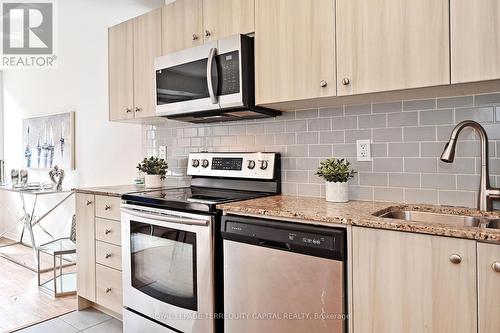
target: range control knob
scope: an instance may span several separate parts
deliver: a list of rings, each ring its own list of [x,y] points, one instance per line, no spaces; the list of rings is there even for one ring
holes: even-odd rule
[[[249,160],[248,163],[247,167],[251,170],[254,169],[256,164],[254,160]]]
[[[199,166],[200,162],[198,159],[193,159],[192,161],[192,165],[195,169],[196,168]]]
[[[203,168],[207,168],[209,165],[209,161],[206,159],[204,159],[201,161],[202,165]]]
[[[268,161],[266,160],[261,160],[260,163],[261,163],[260,168],[262,170],[266,170],[268,166]]]

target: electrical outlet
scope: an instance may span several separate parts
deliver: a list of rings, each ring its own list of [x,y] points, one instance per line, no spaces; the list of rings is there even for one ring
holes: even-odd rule
[[[159,158],[162,159],[166,160],[167,158],[167,146],[159,146]]]
[[[356,141],[357,151],[357,161],[371,161],[371,144],[370,140],[358,140]]]

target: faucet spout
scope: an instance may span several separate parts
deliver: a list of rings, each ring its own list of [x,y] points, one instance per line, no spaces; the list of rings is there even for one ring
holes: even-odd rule
[[[499,189],[494,189],[490,187],[489,179],[488,156],[488,139],[487,134],[483,127],[477,122],[470,120],[465,120],[456,125],[451,134],[449,140],[446,144],[442,154],[440,158],[442,162],[451,163],[454,161],[457,140],[458,136],[463,129],[467,127],[471,127],[478,133],[481,147],[481,163],[480,184],[478,200],[478,209],[483,211],[492,210],[492,200],[498,198]]]

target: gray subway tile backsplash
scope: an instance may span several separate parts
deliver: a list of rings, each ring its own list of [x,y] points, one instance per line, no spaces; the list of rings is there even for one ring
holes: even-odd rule
[[[473,130],[466,129],[460,134],[454,163],[448,164],[439,161],[439,157],[456,123],[466,119],[472,119],[481,123],[487,131],[489,138],[491,184],[496,184],[500,179],[500,98],[500,92],[471,96],[455,96],[404,101],[392,101],[369,104],[346,105],[304,110],[293,110],[278,118],[227,123],[205,124],[190,124],[168,120],[156,125],[143,125],[143,153],[150,155],[157,154],[159,145],[167,145],[168,158],[171,170],[183,174],[187,165],[187,153],[194,151],[276,151],[282,153],[282,192],[289,195],[324,196],[324,181],[314,174],[320,160],[330,157],[348,158],[358,173],[350,182],[351,199],[475,206],[479,181],[479,142]],[[356,162],[356,140],[371,139],[372,161]]]

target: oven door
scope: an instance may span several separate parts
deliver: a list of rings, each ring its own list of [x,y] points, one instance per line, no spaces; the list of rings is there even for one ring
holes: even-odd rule
[[[122,252],[123,274],[123,302],[125,307],[182,332],[214,332],[214,321],[209,319],[214,312],[214,271],[213,216],[201,215],[123,204],[122,209]]]
[[[216,110],[220,108],[218,100],[216,96],[217,86],[217,68],[215,60],[217,46],[217,42],[211,42],[203,45],[163,56],[155,59],[156,81],[156,114],[159,116],[174,116],[185,113],[208,110]]]

